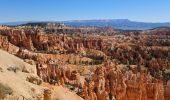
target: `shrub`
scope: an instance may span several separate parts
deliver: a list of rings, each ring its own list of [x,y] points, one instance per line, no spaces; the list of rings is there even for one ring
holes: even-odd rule
[[[0,83],[0,99],[4,99],[6,96],[7,95],[11,95],[13,92],[13,90],[9,87],[6,85],[4,85]]]
[[[7,69],[8,71],[12,71],[16,73],[19,69],[20,71],[19,67],[8,67]]]
[[[170,80],[170,73],[165,73],[163,70],[162,74],[163,76],[167,81]]]
[[[3,70],[0,66],[0,72],[3,72]]]

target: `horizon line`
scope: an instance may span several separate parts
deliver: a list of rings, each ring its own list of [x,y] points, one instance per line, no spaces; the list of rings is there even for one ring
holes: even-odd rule
[[[105,18],[107,19],[100,18],[102,19],[97,18],[99,19],[79,19],[65,20],[38,20],[40,21],[35,20],[31,20],[23,21],[25,20],[21,21],[12,21],[4,22],[0,22],[0,24],[12,23],[16,23],[19,22],[17,23],[21,22],[25,22],[29,23],[30,22],[65,22],[78,21],[86,21],[99,20],[127,20],[133,22],[137,22],[150,23],[170,23],[170,21],[160,21],[156,22],[150,21],[152,22],[146,21],[141,21],[126,19],[111,19]]]

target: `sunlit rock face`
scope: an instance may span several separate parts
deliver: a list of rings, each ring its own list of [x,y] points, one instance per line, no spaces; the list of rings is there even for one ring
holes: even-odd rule
[[[11,43],[19,47],[22,47],[29,50],[33,51],[35,50],[49,52],[56,52],[57,50],[64,51],[72,52],[79,51],[86,49],[94,49],[101,50],[102,48],[102,40],[100,39],[90,38],[92,39],[74,38],[68,37],[64,35],[63,36],[59,36],[54,34],[53,35],[49,34],[50,35],[46,34],[40,30],[18,29],[13,29],[9,30],[2,30],[1,34],[8,36],[10,43]]]
[[[86,36],[79,34],[82,32],[81,29],[65,29],[57,30],[55,34],[53,33],[48,33],[41,28],[32,28],[0,28],[0,48],[5,50],[21,58],[26,62],[36,67],[37,74],[41,80],[46,83],[50,83],[50,85],[55,86],[60,85],[69,89],[86,100],[113,100],[114,98],[117,100],[170,100],[170,84],[169,80],[170,58],[170,45],[169,36],[167,30],[164,33],[164,30],[154,31],[130,32],[119,33],[108,36],[106,34],[102,35],[92,35]],[[70,32],[74,33],[78,32],[78,35],[70,35],[69,36]],[[95,29],[90,30],[85,28],[89,32],[96,32]],[[105,30],[106,33],[110,33],[111,30]],[[63,34],[56,34],[61,31]],[[102,29],[97,32],[104,31]],[[46,94],[45,98],[48,97]],[[163,34],[158,34],[160,32]]]

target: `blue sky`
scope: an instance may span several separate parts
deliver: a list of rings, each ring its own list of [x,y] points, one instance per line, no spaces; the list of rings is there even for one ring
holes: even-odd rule
[[[77,20],[96,19],[129,19],[134,21],[155,22],[170,22],[170,0],[0,0],[0,22],[5,22],[26,21],[51,21],[72,20]]]

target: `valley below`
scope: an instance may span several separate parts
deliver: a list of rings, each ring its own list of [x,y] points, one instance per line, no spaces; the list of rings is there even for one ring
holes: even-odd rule
[[[41,23],[31,23],[15,26],[0,26],[0,100],[74,100],[170,100],[170,27],[161,27],[145,30],[120,30],[109,27],[73,27],[58,23],[43,22]]]

